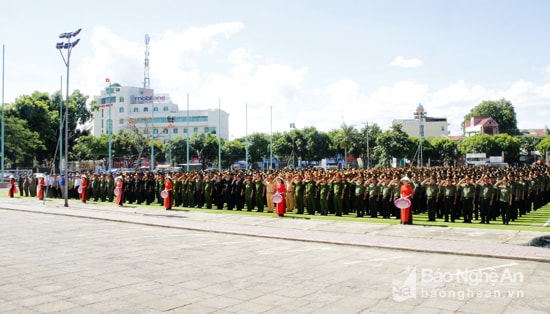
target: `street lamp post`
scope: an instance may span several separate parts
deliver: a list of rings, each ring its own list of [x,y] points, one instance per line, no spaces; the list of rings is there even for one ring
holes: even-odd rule
[[[68,128],[69,88],[70,59],[72,50],[78,43],[80,39],[71,42],[71,39],[75,37],[80,33],[82,29],[80,28],[73,32],[61,33],[58,37],[62,39],[66,39],[66,42],[57,42],[56,47],[59,51],[66,66],[66,91],[65,114],[65,166],[65,179],[64,206],[68,208],[68,140]],[[66,58],[63,52],[63,50],[67,50]]]
[[[416,110],[413,114],[416,120],[417,118],[419,125],[419,134],[418,155],[418,166],[422,166],[423,164],[423,156],[422,139],[424,135],[424,122],[426,117],[426,113],[422,104],[419,104]]]
[[[106,89],[108,101],[109,103],[107,104],[109,107],[107,124],[108,142],[108,167],[109,173],[112,169],[113,161],[112,154],[112,131],[113,125],[112,121],[111,114],[112,107],[114,102],[111,95],[115,92],[111,85],[110,80],[109,81],[109,87]],[[116,95],[115,98],[116,100]]]
[[[171,135],[172,123],[174,123],[175,119],[175,117],[173,116],[168,116],[167,118],[168,124],[169,142],[168,141],[169,149],[169,161],[171,167],[172,165],[172,148]]]
[[[292,149],[291,153],[292,161],[292,167],[294,170],[295,166],[295,153],[294,146],[295,142],[294,141],[295,133],[293,129],[295,129],[295,123],[290,123],[290,127],[292,134],[291,133],[292,141]]]

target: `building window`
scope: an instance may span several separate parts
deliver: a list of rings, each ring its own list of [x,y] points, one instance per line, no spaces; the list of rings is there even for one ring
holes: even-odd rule
[[[177,128],[173,128],[173,134],[178,134],[178,129]]]
[[[143,110],[144,112],[148,112],[148,107],[144,107]]]
[[[124,102],[124,97],[120,96],[122,97],[119,97],[119,102]]]
[[[197,133],[198,132],[198,128],[196,126],[193,130],[193,133]]]
[[[154,129],[153,130],[153,134],[158,134],[158,129],[156,128]]]
[[[445,131],[445,127],[443,125],[441,128],[441,131]]]
[[[133,110],[133,112],[137,112],[140,110],[136,107],[134,107]]]
[[[184,134],[187,134],[188,133],[188,129],[186,128],[183,129]]]
[[[168,134],[168,129],[166,128],[164,129],[163,130],[163,134]]]
[[[153,110],[154,112],[158,112],[158,107],[154,107]]]
[[[148,130],[146,129],[144,129],[143,132],[143,134],[148,134]]]
[[[204,133],[208,133],[209,131],[209,127],[205,127],[204,129]]]
[[[124,119],[119,119],[119,124],[124,124]]]
[[[124,107],[120,107],[119,109],[119,113],[123,113],[124,111]]]
[[[165,106],[164,108],[163,106],[163,111],[168,111],[169,110],[167,106]]]

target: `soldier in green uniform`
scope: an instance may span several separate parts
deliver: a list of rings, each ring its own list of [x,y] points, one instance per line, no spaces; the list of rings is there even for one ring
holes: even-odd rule
[[[326,216],[328,215],[329,209],[328,207],[329,203],[328,204],[329,197],[330,185],[328,184],[326,176],[322,176],[321,180],[317,181],[316,185],[319,191],[320,209],[320,214]]]
[[[354,178],[349,182],[353,185],[354,189],[354,208],[356,213],[356,217],[363,217],[365,213],[365,188],[362,175],[358,175],[358,176]]]
[[[305,181],[304,179],[305,188],[306,204],[307,211],[309,215],[315,215],[316,209],[316,198],[317,194],[315,181],[314,180],[311,174],[307,173]]]
[[[392,199],[392,192],[389,179],[386,175],[382,175],[381,178],[380,184],[381,196],[381,200],[380,204],[383,218],[388,219],[390,218],[391,214],[391,209],[393,208]]]
[[[245,180],[244,187],[245,204],[246,206],[247,211],[252,211],[254,207],[254,184],[250,175],[248,175]]]
[[[426,199],[426,206],[428,214],[428,221],[436,222],[436,203],[438,199],[437,197],[439,190],[439,188],[436,183],[434,177],[429,177],[419,184],[424,188]]]
[[[187,188],[186,193],[187,191],[187,197],[188,207],[192,208],[196,206],[195,197],[195,191],[196,187],[195,182],[196,176],[191,174],[188,178],[187,183]]]
[[[447,177],[442,183],[439,187],[440,193],[444,194],[443,195],[443,202],[444,202],[443,206],[444,212],[443,210],[443,215],[445,219],[445,222],[449,222],[449,216],[450,214],[451,222],[455,222],[455,211],[457,198],[456,187],[452,182],[450,177]]]
[[[469,176],[465,176],[464,178],[460,180],[457,184],[457,190],[462,201],[463,206],[462,207],[463,209],[464,223],[471,223],[472,219],[474,200],[476,196],[476,190],[475,185],[471,183]]]
[[[492,184],[490,184],[489,179],[486,175],[479,179],[477,183],[479,195],[480,209],[480,216],[481,220],[480,223],[485,224],[489,224],[490,220],[493,215],[490,213],[494,200],[495,194],[494,189]]]
[[[204,180],[202,174],[198,173],[195,179],[195,199],[196,207],[201,209],[204,205],[205,200],[204,199]]]
[[[210,175],[205,175],[203,184],[204,188],[204,198],[207,210],[208,209],[212,209],[213,197],[213,189],[214,185],[210,177]]]
[[[329,181],[332,185],[332,189],[331,193],[333,197],[334,209],[336,217],[337,216],[342,216],[343,212],[343,200],[345,191],[344,189],[344,185],[341,179],[341,175],[340,174],[336,174],[334,178]]]
[[[258,173],[255,178],[253,183],[254,185],[254,195],[255,203],[257,208],[257,212],[263,212],[264,210],[265,188],[263,181],[262,174]]]
[[[516,220],[518,216],[519,198],[519,191],[518,184],[514,176],[510,174],[508,177],[508,182],[512,190],[512,203],[510,207],[510,218],[511,222]]]
[[[512,189],[508,182],[507,178],[505,177],[495,183],[494,188],[498,191],[499,207],[501,212],[502,220],[503,224],[508,225],[510,217],[510,207],[512,203],[513,194],[512,193]]]
[[[376,177],[371,177],[367,182],[366,192],[368,196],[368,208],[370,215],[371,218],[377,218],[377,215],[379,210],[378,205],[380,198],[380,188],[377,181]]]

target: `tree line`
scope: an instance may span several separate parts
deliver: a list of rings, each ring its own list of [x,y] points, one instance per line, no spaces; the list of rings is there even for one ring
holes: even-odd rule
[[[189,144],[190,158],[200,159],[205,167],[218,163],[218,152],[221,151],[222,168],[229,168],[231,164],[245,159],[248,144],[248,163],[253,164],[276,156],[282,165],[297,167],[299,161],[311,162],[339,155],[345,158],[350,156],[359,157],[370,166],[390,166],[394,158],[416,165],[420,138],[407,135],[398,124],[383,131],[376,123],[357,127],[343,123],[339,128],[327,132],[319,131],[313,126],[270,134],[256,132],[247,136],[231,140],[220,139],[220,147],[216,135],[209,133],[197,133],[190,136],[176,136],[165,143],[130,128],[112,135],[112,155],[114,160],[125,159],[136,161],[142,157],[150,158],[150,149],[153,141],[156,163],[163,164],[169,162],[171,156],[172,164],[187,164],[187,140]],[[5,162],[13,168],[57,168],[59,155],[58,148],[60,111],[65,105],[59,92],[52,94],[37,91],[32,94],[19,97],[11,104],[5,106]],[[453,165],[460,157],[472,152],[483,152],[490,156],[504,156],[508,163],[518,162],[521,153],[530,154],[537,150],[543,154],[550,149],[550,136],[529,136],[520,134],[512,104],[503,98],[497,101],[485,101],[476,106],[464,118],[464,122],[474,116],[491,116],[501,125],[501,135],[477,135],[456,140],[448,138],[422,138],[422,160],[433,165]],[[98,105],[76,89],[69,97],[69,160],[75,161],[88,160],[108,160],[108,134],[96,138],[83,126],[90,125],[93,112]]]

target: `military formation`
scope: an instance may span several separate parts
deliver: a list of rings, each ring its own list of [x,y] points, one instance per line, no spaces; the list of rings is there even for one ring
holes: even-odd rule
[[[273,196],[276,192],[276,178],[283,179],[286,186],[285,199],[286,211],[302,215],[323,215],[367,217],[385,219],[400,218],[400,210],[393,204],[399,197],[402,177],[407,177],[415,192],[411,200],[413,214],[426,213],[429,221],[459,222],[470,223],[476,221],[486,224],[497,221],[505,224],[538,209],[550,201],[550,170],[546,165],[501,168],[487,166],[467,167],[419,167],[323,170],[319,169],[288,170],[200,171],[185,173],[125,173],[120,175],[85,173],[71,175],[67,178],[47,175],[40,181],[35,175],[19,178],[19,187],[22,196],[35,196],[40,188],[44,189],[46,198],[64,198],[64,183],[68,184],[69,198],[111,203],[115,198],[115,178],[123,180],[124,204],[165,205],[162,193],[167,177],[173,182],[173,207],[265,212],[274,212]]]

